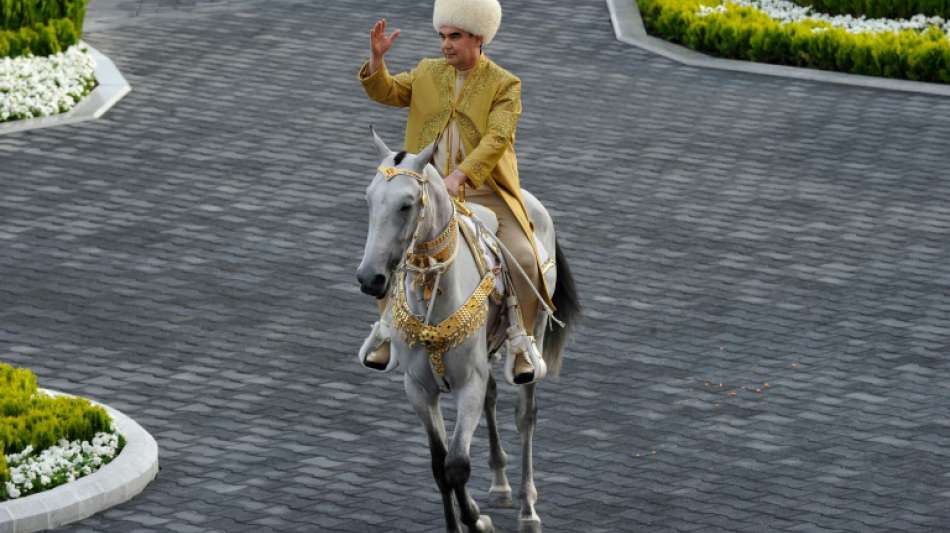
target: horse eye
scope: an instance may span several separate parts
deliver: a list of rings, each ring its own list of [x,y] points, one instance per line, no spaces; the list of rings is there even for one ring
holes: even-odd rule
[[[407,212],[411,209],[412,205],[410,204],[405,204],[400,208],[400,212],[404,212],[403,213]]]

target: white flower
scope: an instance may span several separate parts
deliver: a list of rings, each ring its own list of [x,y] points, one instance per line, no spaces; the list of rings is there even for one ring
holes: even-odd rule
[[[721,0],[721,4],[714,7],[702,5],[697,15],[704,17],[714,13],[724,13],[729,5],[752,8],[764,13],[773,19],[782,23],[798,22],[807,20],[827,23],[832,27],[841,28],[850,33],[874,33],[889,32],[898,33],[904,30],[922,31],[935,26],[950,37],[950,22],[940,17],[929,17],[919,14],[907,19],[868,19],[864,16],[856,17],[849,15],[831,15],[823,13],[813,12],[811,7],[801,6],[789,0]],[[819,32],[825,30],[816,28],[813,32]]]
[[[49,488],[54,477],[62,475],[66,480],[71,481],[95,471],[100,466],[115,456],[118,445],[118,436],[114,434],[99,433],[89,442],[59,440],[58,444],[50,447],[34,455],[31,447],[18,454],[6,455],[10,470],[11,481],[5,484],[9,498],[18,497],[31,490]]]
[[[54,114],[67,110],[73,107],[95,82],[94,72],[95,64],[89,51],[74,45],[64,52],[46,57],[36,57],[30,56],[0,59],[0,121],[29,118]]]

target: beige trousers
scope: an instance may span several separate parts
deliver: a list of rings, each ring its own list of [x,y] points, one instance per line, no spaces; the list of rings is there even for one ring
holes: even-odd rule
[[[507,204],[489,185],[485,184],[477,190],[466,186],[464,194],[465,201],[480,204],[494,212],[498,220],[497,237],[514,256],[520,266],[530,278],[530,283],[540,291],[540,278],[539,269],[532,244]],[[525,277],[512,266],[510,270],[510,275],[521,310],[523,322],[528,335],[532,335],[539,304],[537,297]]]

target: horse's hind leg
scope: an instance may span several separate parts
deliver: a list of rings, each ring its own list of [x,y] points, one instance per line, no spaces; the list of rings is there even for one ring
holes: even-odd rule
[[[438,393],[428,391],[412,380],[407,372],[405,380],[405,388],[410,402],[423,422],[428,437],[433,475],[442,497],[447,533],[460,533],[451,488],[447,480],[445,469],[447,455],[445,426],[438,401]]]
[[[490,518],[486,515],[481,515],[478,507],[470,495],[467,486],[471,472],[470,449],[471,439],[480,419],[485,399],[487,376],[473,373],[471,379],[457,391],[457,418],[445,469],[446,478],[456,497],[459,508],[461,521],[468,527],[470,533],[491,533],[495,531]]]
[[[535,394],[535,384],[527,384],[519,387],[520,400],[516,417],[516,421],[522,442],[522,477],[520,497],[521,503],[521,510],[519,518],[519,531],[533,533],[541,531],[541,522],[535,510],[535,506],[538,496],[533,477],[533,454],[532,441],[537,418],[537,408]]]
[[[507,455],[503,450],[497,425],[496,414],[497,386],[494,376],[489,373],[484,406],[489,436],[490,450],[490,460],[489,465],[493,473],[493,481],[489,493],[491,504],[501,507],[512,507],[511,489],[506,475]]]

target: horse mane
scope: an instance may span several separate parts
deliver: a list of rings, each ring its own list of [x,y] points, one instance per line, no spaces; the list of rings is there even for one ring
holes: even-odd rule
[[[398,166],[400,164],[407,154],[407,152],[403,150],[397,153],[394,158],[394,166]]]

